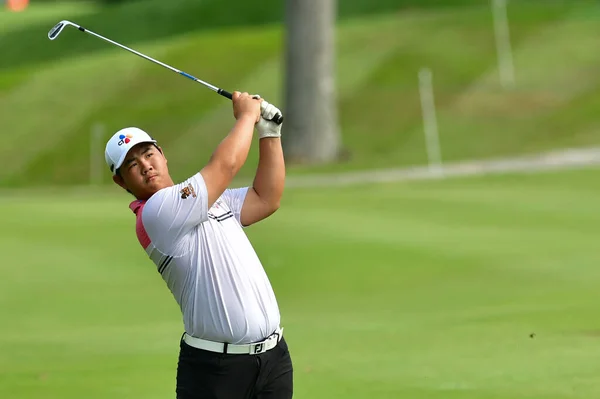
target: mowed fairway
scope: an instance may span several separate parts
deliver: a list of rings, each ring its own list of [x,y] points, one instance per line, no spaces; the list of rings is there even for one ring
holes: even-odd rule
[[[247,230],[265,264],[279,298],[286,335],[295,364],[296,398],[507,399],[600,398],[600,331],[598,289],[600,278],[599,222],[600,170],[319,189],[288,189],[281,210],[270,219]],[[40,192],[4,193],[0,200],[0,248],[5,259],[0,264],[0,398],[40,399],[109,398],[173,398],[178,344],[182,328],[177,306],[135,239],[128,196],[115,191],[47,194]]]

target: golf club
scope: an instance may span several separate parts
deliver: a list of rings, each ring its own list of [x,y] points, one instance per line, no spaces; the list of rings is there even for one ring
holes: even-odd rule
[[[154,59],[141,53],[100,35],[84,28],[72,22],[66,20],[62,20],[53,27],[48,33],[48,38],[51,40],[55,40],[60,34],[66,26],[72,26],[83,32],[87,33],[133,53],[141,57],[164,67],[183,76],[202,84],[210,89],[227,98],[232,100],[232,95],[231,93],[206,82],[199,79],[187,73],[170,66]],[[283,117],[279,112],[270,120],[280,125],[283,121]]]

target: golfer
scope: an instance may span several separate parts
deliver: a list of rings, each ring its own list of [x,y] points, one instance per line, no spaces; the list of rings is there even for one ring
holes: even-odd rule
[[[281,140],[281,126],[269,121],[279,110],[258,96],[235,92],[232,99],[235,122],[228,134],[215,149],[206,165],[186,180],[175,185],[169,174],[167,159],[158,143],[141,129],[129,127],[116,132],[106,144],[105,157],[116,183],[137,198],[129,205],[135,216],[137,238],[172,293],[182,312],[185,332],[181,338],[176,380],[176,397],[180,399],[246,399],[292,399],[293,385],[293,369],[290,354],[283,335],[278,304],[269,280],[257,255],[243,229],[269,216],[278,209],[284,187],[285,169]],[[259,138],[259,161],[252,187],[227,188],[246,160],[256,128]]]

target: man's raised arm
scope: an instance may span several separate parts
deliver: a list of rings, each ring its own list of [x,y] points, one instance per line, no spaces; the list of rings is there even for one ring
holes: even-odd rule
[[[257,222],[273,214],[279,207],[284,190],[285,178],[285,164],[281,141],[281,126],[269,120],[280,111],[275,107],[265,101],[263,105],[262,117],[257,126],[259,137],[259,161],[252,187],[247,192],[241,212],[240,218],[242,225],[247,226]]]
[[[222,140],[212,155],[208,163],[200,172],[204,180],[208,194],[208,208],[210,208],[221,195],[244,164],[251,146],[253,133],[256,123],[260,120],[261,112],[260,103],[262,100],[245,93],[234,92],[232,98],[236,123],[226,138]]]

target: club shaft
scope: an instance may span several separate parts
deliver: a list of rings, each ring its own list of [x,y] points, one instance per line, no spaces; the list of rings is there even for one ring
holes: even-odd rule
[[[150,61],[162,66],[170,70],[188,78],[204,85],[210,89],[220,94],[229,94],[223,90],[213,85],[199,79],[187,73],[166,64],[150,57],[146,55],[121,44],[105,37],[101,35],[89,30],[82,27],[77,28],[83,32],[87,33],[119,47]],[[225,97],[232,98],[226,95],[225,95]]]
[[[130,52],[138,56],[154,63],[179,74],[194,81],[199,83],[221,95],[231,100],[233,99],[232,93],[229,92],[199,79],[189,74],[171,66],[150,57],[146,55],[114,41],[74,23],[65,20],[54,26],[49,32],[47,37],[51,40],[54,40],[60,33],[65,26],[73,26],[82,32],[87,33]],[[283,117],[280,112],[269,119],[277,124],[281,124],[283,121]]]

